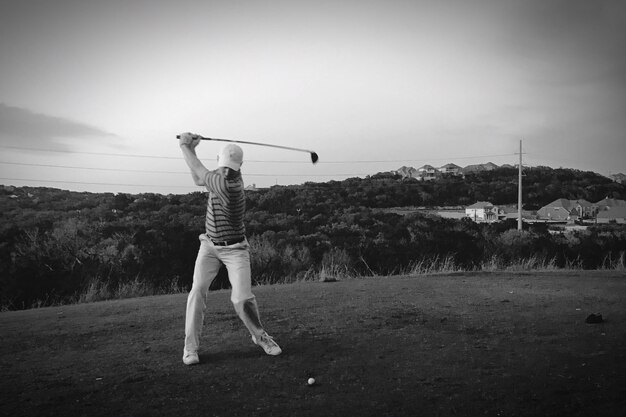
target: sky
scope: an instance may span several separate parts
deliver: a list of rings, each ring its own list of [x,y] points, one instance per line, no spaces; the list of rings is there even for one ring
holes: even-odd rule
[[[314,166],[306,153],[243,144],[245,184],[262,187],[363,177],[408,166],[493,163],[516,165],[522,140],[524,165],[572,168],[608,175],[626,171],[626,3],[622,0],[399,0],[286,1],[236,0],[225,1],[159,0],[0,0],[0,185],[52,187],[77,191],[180,194],[196,191],[174,136],[187,131],[210,137],[260,142],[314,150],[320,159]],[[198,155],[211,170],[221,143],[205,141],[198,147]]]

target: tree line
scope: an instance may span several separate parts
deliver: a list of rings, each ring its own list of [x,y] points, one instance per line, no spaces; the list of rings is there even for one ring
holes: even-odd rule
[[[517,173],[515,169],[502,168],[461,178],[449,176],[430,182],[402,179],[391,174],[380,174],[369,177],[290,186],[276,186],[247,192],[245,224],[251,247],[253,275],[257,283],[286,282],[329,274],[364,275],[408,272],[417,265],[432,264],[442,260],[458,269],[502,268],[531,258],[555,267],[601,268],[623,265],[626,248],[626,230],[620,225],[596,227],[565,234],[551,233],[546,226],[537,226],[518,232],[514,221],[488,225],[475,223],[468,219],[454,220],[422,213],[400,215],[389,212],[385,208],[413,206],[464,206],[484,199],[496,204],[514,203],[517,198]],[[73,192],[49,188],[25,187],[0,187],[0,304],[6,309],[75,301],[90,288],[113,289],[139,283],[158,293],[189,288],[206,206],[206,192],[177,195]],[[524,182],[526,209],[540,207],[557,198],[597,200],[607,197],[626,199],[626,187],[593,173],[540,167],[526,170]]]

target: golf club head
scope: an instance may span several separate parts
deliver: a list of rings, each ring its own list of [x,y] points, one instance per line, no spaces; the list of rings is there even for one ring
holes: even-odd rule
[[[309,153],[311,154],[311,159],[313,164],[317,163],[319,158],[318,157],[317,153],[313,152]]]

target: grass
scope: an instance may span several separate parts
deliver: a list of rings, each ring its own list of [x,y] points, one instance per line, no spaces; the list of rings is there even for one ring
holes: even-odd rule
[[[622,251],[617,259],[614,259],[609,256],[605,257],[603,264],[601,269],[606,270],[626,271],[626,252]]]
[[[536,256],[532,256],[527,258],[521,259],[516,262],[511,262],[506,264],[496,257],[492,258],[480,266],[480,270],[493,272],[500,271],[539,271],[543,272],[550,271],[558,271],[559,269],[554,258],[545,258]],[[567,267],[563,270],[569,271],[583,269],[575,263],[569,263]]]
[[[70,304],[91,302],[187,292],[189,288],[180,284],[178,276],[165,286],[156,286],[150,281],[137,277],[133,280],[113,285],[105,279],[94,277],[86,286],[72,296],[61,297],[53,293],[48,295],[43,299],[38,299],[29,305],[19,305],[9,297],[3,297],[0,306],[0,312],[28,308],[38,308]],[[536,256],[510,261],[494,256],[472,269],[456,264],[453,255],[446,255],[414,261],[404,268],[400,268],[387,275],[422,275],[464,272],[536,272],[559,271],[563,272],[583,270],[582,261],[578,259],[568,261],[564,268],[558,267],[556,259]],[[292,276],[286,275],[279,278],[270,276],[255,282],[259,285],[280,285],[314,281],[333,282],[339,280],[358,278],[358,271],[348,267],[349,259],[345,253],[336,260],[332,256],[318,268],[311,267]],[[621,252],[617,258],[605,257],[599,270],[621,272],[626,271],[626,252]],[[368,270],[367,276],[380,276],[373,271],[362,257],[360,261]]]
[[[174,279],[168,287],[158,287],[147,281],[137,277],[129,282],[120,283],[116,285],[112,285],[105,281],[98,279],[93,280],[80,292],[75,295],[73,303],[85,303],[109,300],[132,298],[168,294],[174,294],[183,292],[182,287],[178,284],[178,280]]]
[[[210,292],[199,365],[187,368],[181,361],[186,294],[166,295],[0,313],[0,369],[2,373],[0,415],[23,416],[275,416],[569,416],[620,416],[626,408],[626,325],[626,274],[618,271],[482,272],[456,272],[423,276],[374,277],[328,282],[322,281],[255,287],[264,324],[285,350],[280,357],[269,357],[253,344],[233,310],[228,291]],[[605,323],[591,325],[584,322],[589,313],[602,313]],[[318,381],[312,388],[306,384],[309,375]]]
[[[438,256],[434,258],[430,258],[412,263],[404,273],[408,275],[420,275],[438,273],[442,273],[459,272],[463,270],[462,268],[455,264],[454,258],[449,255],[441,258]]]

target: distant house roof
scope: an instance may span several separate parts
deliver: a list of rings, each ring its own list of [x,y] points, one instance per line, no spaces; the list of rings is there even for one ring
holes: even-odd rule
[[[625,206],[626,206],[626,201],[624,200],[609,198],[608,197],[604,199],[599,201],[595,204],[599,209],[604,210],[610,207]]]
[[[403,166],[394,172],[399,175],[400,175],[404,178],[408,178],[412,177],[418,172],[415,168]]]
[[[560,198],[544,206],[543,208],[556,207],[566,208],[564,209],[570,210],[574,208],[579,205],[582,207],[592,208],[594,204],[584,199],[572,200],[567,199],[563,198]]]
[[[514,206],[499,206],[499,208],[502,212],[506,214],[513,213],[518,213],[518,208]],[[523,211],[524,213],[524,210]]]
[[[610,175],[610,178],[614,181],[620,183],[624,183],[626,180],[626,175],[622,173],[620,173],[616,174]]]
[[[254,192],[259,191],[259,188],[256,187],[256,184],[252,184],[245,187],[245,191],[249,191]]]
[[[489,163],[481,164],[469,165],[464,168],[463,167],[463,172],[466,173],[480,172],[493,170],[499,167],[495,164],[491,162],[487,162]]]
[[[427,164],[428,165],[423,165],[422,167],[418,168],[419,171],[424,170],[434,170],[436,169],[432,166]]]
[[[477,172],[484,171],[485,170],[483,166],[479,164],[475,164],[477,165],[469,165],[463,168],[463,172],[466,173]]]
[[[611,207],[606,210],[602,211],[597,214],[597,219],[626,219],[626,206],[614,206],[616,207]]]
[[[440,167],[440,169],[461,169],[461,167],[457,165],[452,163],[448,163]]]
[[[539,218],[554,220],[569,220],[573,218],[577,218],[578,216],[576,212],[563,207],[544,207],[537,211]]]
[[[466,209],[481,209],[493,207],[493,204],[489,202],[483,202],[479,201],[470,206],[466,207]]]
[[[550,208],[559,207],[567,209],[570,209],[572,205],[570,200],[562,198],[560,198],[544,206],[544,208]]]
[[[578,216],[575,210],[575,204],[573,204],[572,200],[561,198],[554,201],[546,205],[539,209],[537,213],[539,217],[552,220],[567,220],[571,219],[572,215]]]

